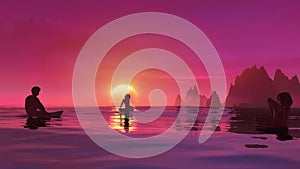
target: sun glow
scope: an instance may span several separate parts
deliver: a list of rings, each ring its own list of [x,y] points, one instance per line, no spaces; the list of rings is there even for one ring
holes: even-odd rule
[[[137,98],[138,94],[136,90],[133,86],[125,84],[121,84],[119,85],[118,85],[114,87],[112,87],[111,92],[111,96],[113,100],[115,106],[119,106],[121,104],[122,100],[126,94],[130,94],[132,97]]]

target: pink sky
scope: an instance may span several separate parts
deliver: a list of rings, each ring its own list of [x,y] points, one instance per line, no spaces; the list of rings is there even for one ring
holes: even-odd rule
[[[25,97],[30,93],[30,88],[34,85],[39,85],[42,89],[40,97],[46,106],[72,106],[72,76],[74,65],[82,46],[91,35],[103,25],[122,16],[139,12],[164,12],[179,16],[191,22],[200,28],[209,38],[217,50],[224,66],[228,84],[232,83],[236,75],[240,74],[244,68],[256,65],[265,67],[272,78],[275,69],[279,68],[290,77],[295,74],[300,75],[299,63],[300,59],[300,22],[299,1],[180,1],[124,1],[120,0],[100,1],[45,1],[31,0],[25,1],[9,0],[0,2],[0,41],[1,47],[0,54],[1,58],[0,67],[0,106],[23,106]]]

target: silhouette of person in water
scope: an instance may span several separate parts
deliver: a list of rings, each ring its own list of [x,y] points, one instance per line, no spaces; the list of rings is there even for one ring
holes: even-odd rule
[[[44,106],[43,105],[40,101],[37,96],[38,96],[41,89],[37,86],[35,86],[31,88],[32,95],[27,96],[26,100],[25,101],[25,109],[27,114],[29,118],[37,118],[35,117],[42,118],[50,118],[50,113],[47,113]]]
[[[290,108],[293,102],[291,95],[287,92],[282,92],[277,95],[277,102],[269,97],[268,100],[267,100],[269,104],[270,109],[272,113],[273,120],[273,124],[275,128],[277,136],[277,139],[282,141],[287,140],[291,140],[292,138],[293,137],[288,134],[288,126],[287,122],[291,108]]]
[[[121,103],[120,107],[122,108],[123,104],[125,105],[124,113],[125,117],[124,121],[125,120],[124,124],[125,126],[123,127],[129,127],[129,123],[130,111],[132,110],[132,106],[130,106],[130,94],[126,94],[124,98]]]

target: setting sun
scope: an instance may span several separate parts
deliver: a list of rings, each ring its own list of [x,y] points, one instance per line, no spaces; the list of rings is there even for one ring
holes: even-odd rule
[[[119,105],[126,94],[130,94],[132,96],[137,97],[137,92],[133,86],[125,84],[121,84],[111,88],[111,96],[113,100],[115,106],[119,106]]]

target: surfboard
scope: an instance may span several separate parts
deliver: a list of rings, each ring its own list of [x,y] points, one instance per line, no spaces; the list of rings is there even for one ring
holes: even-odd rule
[[[119,108],[119,112],[123,113],[123,111],[124,113],[126,109],[124,108]],[[134,107],[132,106],[130,106],[129,109],[129,111],[134,111]]]
[[[60,118],[63,112],[63,110],[59,111],[53,112],[50,112],[51,116],[51,118]]]

